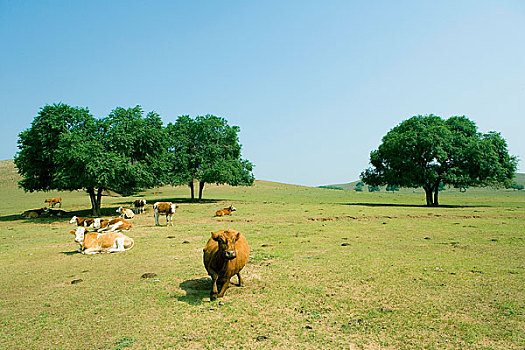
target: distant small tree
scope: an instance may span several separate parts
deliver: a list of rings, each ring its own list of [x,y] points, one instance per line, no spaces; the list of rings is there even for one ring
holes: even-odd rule
[[[355,186],[354,190],[358,192],[362,192],[363,191],[364,183],[362,182],[358,182]]]
[[[470,186],[481,186],[510,184],[517,167],[517,158],[509,155],[506,142],[499,133],[491,132],[484,134],[478,133],[475,123],[465,117],[452,117],[446,120],[434,115],[416,116],[402,122],[387,133],[378,149],[371,152],[370,157],[371,167],[361,173],[361,178],[366,184],[375,186],[391,183],[396,183],[404,187],[421,187],[425,190],[427,206],[437,206],[440,183],[445,185]]]
[[[515,182],[514,182],[509,186],[506,188],[510,188],[516,190],[518,190],[519,191],[524,189],[524,185],[518,184]]]
[[[368,191],[371,192],[378,192],[380,191],[380,187],[378,186],[373,186],[369,185],[368,187]]]
[[[144,118],[141,106],[129,109],[117,108],[106,118],[98,120],[91,115],[87,108],[73,107],[60,103],[43,107],[33,121],[30,128],[20,133],[18,143],[19,151],[15,157],[15,163],[22,178],[19,184],[25,191],[74,190],[83,189],[89,194],[92,206],[92,215],[99,217],[103,190],[110,190],[125,195],[130,195],[142,189],[152,187],[162,183],[166,156],[162,124],[158,115],[152,112]]]
[[[395,185],[387,185],[386,187],[386,191],[389,192],[395,193],[393,192],[398,191],[400,190],[399,186]]]
[[[169,182],[175,185],[189,184],[191,192],[191,198],[194,199],[194,180],[199,182],[199,199],[201,199],[205,183],[228,184],[233,186],[244,185],[252,185],[254,181],[252,162],[241,158],[241,146],[238,138],[239,126],[229,126],[225,119],[211,115],[198,116],[194,119],[188,116],[180,116],[175,123],[168,124],[167,129],[169,144],[169,157],[170,161]]]

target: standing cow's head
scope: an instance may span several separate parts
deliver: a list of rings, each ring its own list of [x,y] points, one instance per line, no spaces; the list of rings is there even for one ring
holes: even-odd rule
[[[227,229],[229,230],[221,230],[216,232],[212,232],[212,239],[218,242],[219,254],[221,254],[225,259],[230,260],[236,258],[235,245],[240,236],[240,232],[238,231]]]
[[[69,223],[72,224],[76,223],[77,219],[77,217],[75,216],[73,216],[70,221]]]
[[[78,228],[74,231],[70,231],[71,234],[75,235],[75,242],[81,245],[83,244],[86,231],[87,231],[85,227],[76,227]]]

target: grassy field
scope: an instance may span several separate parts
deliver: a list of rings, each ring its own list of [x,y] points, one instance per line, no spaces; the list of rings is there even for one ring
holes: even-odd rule
[[[0,286],[0,349],[148,349],[159,348],[218,349],[362,349],[525,349],[525,191],[492,191],[442,192],[440,200],[444,207],[426,208],[423,193],[361,193],[311,188],[259,181],[252,187],[210,186],[204,190],[205,201],[198,203],[188,201],[188,188],[169,187],[153,189],[141,194],[149,203],[145,214],[136,216],[129,236],[135,239],[135,247],[128,252],[91,256],[78,255],[68,218],[22,219],[19,214],[24,210],[41,207],[45,198],[58,195],[63,197],[65,211],[85,215],[89,212],[89,197],[83,192],[25,193],[17,188],[12,162],[3,160],[0,164]],[[202,264],[202,250],[211,232],[224,228],[237,229],[245,234],[251,247],[250,261],[243,271],[245,287],[231,286],[222,300],[209,302],[211,282]],[[157,200],[173,200],[179,204],[174,227],[155,227],[150,204]],[[130,204],[134,198],[105,196],[102,203],[106,216],[116,216],[116,207]],[[214,211],[231,204],[238,208],[232,217],[213,218]],[[144,279],[141,275],[152,272],[156,277]]]

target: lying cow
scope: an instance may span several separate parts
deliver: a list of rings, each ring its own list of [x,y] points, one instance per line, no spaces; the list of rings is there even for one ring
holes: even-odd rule
[[[51,207],[53,207],[57,204],[60,204],[60,209],[62,206],[62,201],[61,197],[55,197],[57,198],[53,198],[47,199],[43,202],[45,203],[49,203],[50,208]]]
[[[115,211],[121,214],[120,217],[120,218],[125,219],[131,219],[134,217],[134,213],[131,209],[127,209],[122,207],[120,207]]]
[[[77,227],[76,231],[70,231],[71,234],[75,235],[75,242],[80,245],[79,251],[83,254],[90,254],[118,252],[131,249],[134,245],[134,240],[118,232],[97,233],[88,231],[85,227]]]
[[[59,209],[49,209],[47,213],[50,215],[48,216],[62,216],[67,214],[66,211]]]
[[[133,203],[135,211],[136,214],[143,213],[144,213],[145,209],[146,201],[145,199],[138,199],[133,202]]]
[[[172,219],[176,209],[179,206],[169,202],[156,202],[153,206],[154,211],[155,225],[160,225],[159,222],[159,214],[167,215],[166,216],[167,225],[173,225]]]
[[[22,217],[29,218],[36,218],[40,216],[44,213],[47,213],[49,209],[48,207],[44,207],[42,208],[41,208],[29,210],[24,211],[21,215]]]
[[[223,297],[225,292],[229,286],[230,280],[233,275],[237,275],[239,286],[243,286],[243,281],[241,277],[240,272],[247,263],[249,256],[249,247],[246,239],[240,231],[229,230],[221,230],[216,232],[212,232],[211,237],[207,243],[203,250],[203,258],[205,267],[212,280],[212,288],[209,299],[214,300],[218,297]]]
[[[76,223],[78,227],[79,226],[88,227],[93,227],[94,221],[94,219],[90,218],[85,218],[74,216],[73,216],[70,221],[69,223],[72,224]]]
[[[232,212],[237,210],[236,208],[231,205],[229,207],[218,210],[215,214],[215,217],[220,217],[228,215],[230,215],[230,217]]]
[[[125,220],[121,218],[109,219],[111,220],[96,218],[98,219],[94,219],[93,228],[97,229],[98,232],[109,232],[126,231],[130,231],[132,227],[132,224]]]

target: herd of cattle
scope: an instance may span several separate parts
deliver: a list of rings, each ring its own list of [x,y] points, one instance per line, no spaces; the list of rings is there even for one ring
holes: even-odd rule
[[[75,236],[74,240],[79,246],[78,251],[83,254],[92,254],[118,252],[129,250],[134,246],[134,240],[121,232],[130,231],[133,225],[127,220],[133,219],[135,215],[144,213],[147,202],[143,198],[133,201],[134,211],[120,206],[116,211],[121,217],[111,219],[72,217],[69,223],[76,225],[76,229],[69,232]],[[249,255],[249,247],[246,239],[242,233],[235,230],[228,229],[210,233],[212,234],[203,250],[203,259],[205,267],[212,280],[212,289],[210,295],[211,300],[223,296],[229,285],[231,277],[237,275],[239,287],[243,284],[240,272],[247,263]],[[179,205],[169,202],[156,202],[153,206],[155,225],[160,225],[158,216],[165,215],[166,219],[166,225],[173,225],[173,216]],[[44,200],[50,206],[26,211],[21,216],[28,218],[35,218],[45,214],[60,216],[67,213],[62,210],[50,209],[59,203],[62,208],[62,198],[52,198]],[[229,207],[218,210],[214,216],[219,217],[232,214],[237,209],[231,205]]]

